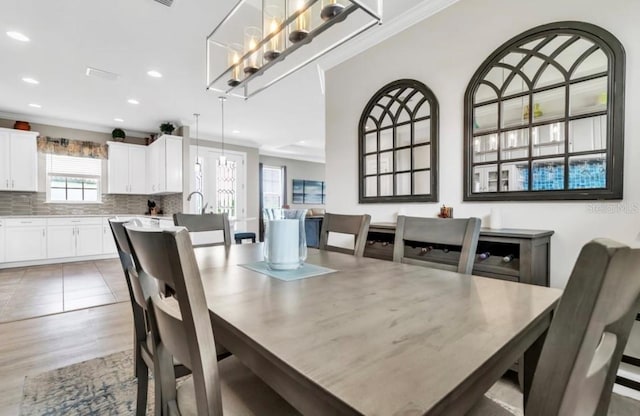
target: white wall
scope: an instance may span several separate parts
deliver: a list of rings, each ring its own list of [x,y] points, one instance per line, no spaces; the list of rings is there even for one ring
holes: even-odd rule
[[[492,206],[499,206],[503,214],[503,228],[553,229],[551,265],[551,286],[564,287],[581,246],[594,237],[609,237],[633,246],[640,231],[640,116],[640,23],[640,2],[636,0],[543,0],[533,1],[511,0],[462,0],[449,8],[328,71],[326,75],[326,179],[328,191],[327,210],[346,213],[370,213],[373,221],[391,221],[401,206],[407,215],[435,216],[439,205],[453,206],[455,217],[479,216],[486,220]],[[624,200],[608,202],[463,203],[463,97],[469,80],[484,59],[503,43],[519,33],[542,24],[564,20],[575,20],[593,23],[611,31],[626,48],[626,100]],[[385,84],[400,78],[413,78],[423,82],[434,91],[440,105],[439,204],[358,204],[358,179],[357,128],[361,113],[371,96]]]

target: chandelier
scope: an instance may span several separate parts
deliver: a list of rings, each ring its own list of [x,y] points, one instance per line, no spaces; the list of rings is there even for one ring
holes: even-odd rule
[[[259,93],[367,30],[382,22],[382,0],[239,0],[207,38],[207,89],[246,99]]]

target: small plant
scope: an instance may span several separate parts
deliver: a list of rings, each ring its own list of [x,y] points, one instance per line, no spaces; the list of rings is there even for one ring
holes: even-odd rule
[[[175,130],[175,126],[174,124],[169,122],[165,122],[160,125],[160,131],[165,134],[169,134],[170,135]]]
[[[112,138],[116,141],[124,141],[126,136],[125,131],[119,128],[115,128],[112,132]]]

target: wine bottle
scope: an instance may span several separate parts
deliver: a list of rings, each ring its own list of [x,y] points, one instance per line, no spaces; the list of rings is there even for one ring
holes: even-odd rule
[[[514,258],[515,256],[513,254],[509,254],[509,255],[503,257],[503,262],[507,263],[511,262]]]
[[[490,252],[486,251],[488,252],[484,252],[480,253],[478,257],[480,260],[484,260],[490,257]]]

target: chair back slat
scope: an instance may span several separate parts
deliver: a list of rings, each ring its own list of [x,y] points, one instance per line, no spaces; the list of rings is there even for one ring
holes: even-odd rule
[[[398,216],[395,235],[393,259],[397,262],[406,262],[444,269],[452,271],[451,265],[438,263],[430,260],[423,262],[405,257],[405,241],[439,244],[457,246],[461,247],[458,265],[452,270],[466,274],[470,274],[473,268],[478,241],[481,221],[477,218],[459,219],[425,218],[419,217]]]
[[[134,263],[133,256],[124,225],[129,224],[136,226],[142,226],[140,220],[126,220],[110,219],[109,222],[123,270],[127,283],[131,300],[135,302],[140,308],[146,310],[148,298],[159,291],[158,287],[155,281],[142,273],[137,268]]]
[[[360,257],[363,255],[366,244],[371,217],[367,214],[363,215],[348,215],[325,213],[322,225],[319,248],[323,250],[339,252],[350,254]],[[341,247],[332,246],[328,244],[329,232],[332,232],[354,235],[354,250]]]
[[[189,349],[189,345],[187,341],[186,331],[177,305],[170,305],[171,298],[162,300],[159,296],[155,296],[150,299],[153,306],[153,318],[161,341],[165,346],[177,360],[188,368],[192,367]]]
[[[211,214],[191,214],[177,213],[173,215],[174,225],[184,227],[190,232],[201,233],[199,232],[219,231],[223,231],[224,238],[224,242],[198,245],[199,246],[208,246],[223,245],[230,246],[232,242],[232,238],[230,229],[230,225],[227,213],[219,214],[209,213]]]
[[[526,415],[540,416],[553,414],[564,415],[606,415],[617,370],[639,306],[640,282],[640,250],[635,250],[610,240],[600,239],[591,241],[582,248],[557,309],[547,335],[535,373],[529,398],[526,404]]]
[[[157,295],[151,298],[150,303],[166,325],[175,325],[173,332],[169,332],[167,342],[164,342],[163,334],[167,334],[166,328],[152,329],[157,335],[158,350],[162,352],[165,348],[173,354],[185,355],[177,342],[171,342],[180,332],[178,321],[182,319],[183,336],[188,346],[188,357],[185,361],[189,363],[193,378],[196,396],[197,411],[199,415],[222,415],[221,394],[218,373],[216,349],[211,321],[201,278],[188,231],[182,227],[170,229],[145,229],[127,226],[126,229],[133,252],[135,261],[144,272],[164,282],[175,291],[181,317],[167,318],[159,304]],[[167,392],[167,397],[176,392]],[[161,379],[166,376],[159,374]]]

